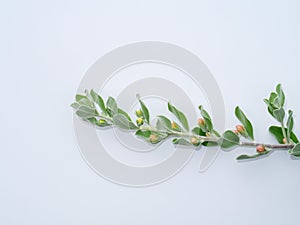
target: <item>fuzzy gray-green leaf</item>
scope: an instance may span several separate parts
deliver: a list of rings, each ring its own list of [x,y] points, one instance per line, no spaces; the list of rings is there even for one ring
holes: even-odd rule
[[[77,110],[80,106],[80,104],[76,102],[72,103],[71,106],[72,108]]]
[[[231,130],[227,130],[227,132],[226,130],[222,136],[222,138],[220,138],[219,144],[221,147],[222,148],[229,148],[239,145],[239,141],[240,141],[239,137],[232,131]]]
[[[273,111],[274,117],[278,122],[282,123],[284,119],[285,115],[285,112],[283,108],[278,108],[280,109],[276,109]]]
[[[169,102],[168,105],[168,110],[173,113],[182,125],[185,130],[188,131],[189,131],[189,128],[188,121],[185,115],[179,110]]]
[[[257,153],[253,155],[251,155],[243,154],[237,157],[236,159],[238,160],[253,159],[261,157],[261,156],[269,154],[271,151],[266,151],[262,153]]]
[[[139,101],[141,108],[142,111],[146,121],[149,125],[150,122],[150,117],[148,108],[146,106],[143,101],[139,99]]]
[[[235,109],[235,114],[238,119],[243,125],[246,131],[246,135],[251,139],[254,140],[253,129],[251,122],[249,120],[241,109],[237,106]]]
[[[129,113],[127,113],[123,110],[120,108],[118,108],[118,112],[119,114],[123,114],[129,121],[132,121],[131,117],[127,114]]]
[[[100,95],[99,95],[92,89],[90,92],[91,97],[92,97],[94,102],[98,105],[104,114],[107,115],[107,113],[104,101]]]
[[[278,96],[277,101],[275,98],[274,103],[275,105],[275,101],[277,103],[279,107],[283,107],[284,105],[285,100],[285,96],[283,91],[281,87],[281,84],[278,84],[276,87],[276,92]]]
[[[269,101],[272,105],[273,104],[275,99],[278,95],[277,93],[273,92],[270,93]]]
[[[147,139],[150,137],[151,133],[152,132],[148,130],[146,131],[138,130],[138,132],[137,130],[135,134],[140,137]]]
[[[278,143],[283,144],[284,144],[283,141],[284,137],[282,132],[282,128],[278,126],[270,126],[269,128],[269,132],[275,137],[278,142]],[[291,131],[290,136],[290,140],[292,140],[295,144],[299,143],[299,141],[297,137],[294,133],[295,132]],[[287,131],[287,128],[284,129]]]
[[[156,128],[159,130],[167,131],[171,131],[172,129],[171,121],[168,118],[164,116],[157,116]]]
[[[202,116],[204,120],[204,125],[206,129],[206,131],[210,132],[211,131],[213,130],[213,124],[210,116],[206,110],[205,111],[202,105],[201,105],[198,107]]]
[[[115,125],[122,129],[130,129],[129,121],[128,120],[123,114],[117,114],[113,116],[113,121]]]
[[[116,102],[114,98],[112,97],[108,97],[108,99],[106,105],[107,109],[106,109],[108,113],[111,117],[118,113],[118,107]]]
[[[268,107],[268,111],[273,118],[274,116],[274,114],[273,113],[275,109],[276,109],[273,105],[268,99],[264,99],[264,101],[267,105]]]
[[[94,109],[84,105],[82,106],[81,106],[77,109],[76,114],[80,117],[84,119],[91,118],[89,117],[97,116],[97,111]]]
[[[83,106],[86,106],[94,108],[93,104],[92,104],[88,98],[84,96],[84,98],[82,98],[78,101],[76,102],[79,104]]]
[[[188,146],[192,146],[192,144],[187,140],[183,138],[176,138],[172,140],[173,144],[178,145]]]
[[[75,99],[77,100],[75,101],[80,101],[82,99],[87,97],[85,96],[80,94],[76,94]]]
[[[289,150],[289,152],[292,156],[293,155],[297,157],[300,157],[300,144],[296,144],[298,145],[295,145],[293,149]]]
[[[196,135],[202,136],[206,136],[206,133],[199,127],[195,127],[192,129],[192,133]]]

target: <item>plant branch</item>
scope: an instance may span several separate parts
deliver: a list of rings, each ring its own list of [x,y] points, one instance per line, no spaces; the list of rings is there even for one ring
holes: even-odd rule
[[[141,108],[135,111],[136,121],[132,120],[130,116],[123,110],[119,108],[117,103],[113,97],[108,97],[106,104],[101,96],[92,90],[90,92],[86,91],[85,96],[80,94],[76,95],[76,101],[70,105],[76,110],[77,115],[86,121],[100,127],[110,126],[112,125],[130,131],[136,131],[136,135],[148,142],[155,144],[165,140],[170,137],[176,137],[171,141],[177,145],[198,146],[202,145],[207,146],[219,146],[223,149],[227,149],[235,147],[252,147],[256,148],[256,153],[252,155],[241,155],[236,159],[253,159],[267,154],[272,150],[278,149],[289,150],[288,153],[296,157],[300,157],[300,143],[293,131],[294,120],[292,114],[292,110],[289,110],[289,116],[287,120],[287,127],[284,126],[284,121],[285,113],[284,108],[285,96],[279,83],[276,87],[276,92],[271,92],[270,97],[263,100],[267,105],[269,114],[278,121],[281,126],[270,126],[269,131],[276,139],[279,144],[258,143],[254,141],[254,130],[250,121],[240,107],[235,107],[235,115],[241,124],[236,125],[234,130],[229,129],[220,134],[214,129],[214,125],[211,117],[201,104],[198,108],[202,117],[197,120],[197,125],[190,129],[189,122],[184,113],[169,102],[168,107],[169,112],[176,118],[174,121],[163,115],[157,116],[157,121],[155,125],[151,125],[150,118],[150,112],[144,102],[137,96]],[[243,139],[248,140],[252,142],[243,141]]]
[[[251,147],[256,147],[260,145],[262,145],[266,147],[266,148],[275,149],[284,149],[286,150],[291,149],[296,145],[292,144],[268,144],[252,142],[242,142],[241,141],[240,146]]]
[[[179,137],[185,137],[189,138],[196,137],[200,139],[203,142],[207,141],[212,142],[218,143],[219,142],[221,138],[215,137],[209,137],[197,135],[191,133],[174,131],[167,131],[159,130],[154,127],[150,125],[148,126],[143,126],[139,128],[144,131],[149,131],[159,133],[165,133],[172,136]],[[280,149],[287,150],[291,149],[296,145],[292,144],[270,144],[251,142],[241,142],[240,141],[239,146],[246,147],[256,147],[260,145],[262,145],[270,149]]]

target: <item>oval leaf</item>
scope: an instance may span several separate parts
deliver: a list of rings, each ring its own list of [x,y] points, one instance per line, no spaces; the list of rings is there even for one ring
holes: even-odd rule
[[[282,123],[284,119],[285,115],[285,112],[283,108],[279,108],[281,109],[276,109],[273,111],[274,117],[278,122]]]
[[[222,147],[220,148],[229,148],[239,145],[240,138],[239,140],[239,138],[233,131],[229,130],[227,131],[225,131],[222,137],[219,142],[221,142],[218,144]]]
[[[272,151],[266,151],[262,153],[258,153],[253,155],[248,155],[244,154],[237,157],[236,159],[239,160],[252,159],[260,157],[264,155],[266,155],[270,153]]]
[[[101,96],[100,96],[92,89],[90,92],[91,97],[92,97],[94,102],[98,105],[104,114],[107,115],[107,113],[104,101]]]
[[[173,113],[182,125],[185,130],[188,131],[189,131],[189,128],[188,121],[185,115],[169,102],[168,105],[168,110]]]
[[[157,119],[156,128],[159,130],[167,131],[171,131],[172,129],[171,121],[166,117],[164,116],[158,116]]]
[[[206,131],[211,132],[213,129],[213,124],[210,116],[206,110],[205,111],[202,105],[201,105],[198,107],[202,116],[204,120],[204,124],[206,129]]]
[[[242,110],[237,106],[235,109],[235,114],[238,119],[243,125],[245,128],[246,132],[246,136],[253,140],[254,140],[253,129],[251,122],[250,122]]]
[[[143,101],[139,99],[139,101],[141,108],[142,111],[146,121],[149,125],[150,122],[150,117],[148,108],[146,106]]]
[[[118,112],[119,114],[123,114],[129,121],[132,121],[130,117],[125,111],[120,108],[118,108]]]
[[[94,109],[84,105],[83,105],[81,106],[80,106],[76,112],[77,115],[82,118],[85,119],[92,117],[97,116],[97,111]]]
[[[300,144],[296,144],[298,145],[295,145],[293,149],[289,150],[289,152],[292,156],[293,155],[297,157],[300,157]]]
[[[122,129],[138,129],[132,122],[128,120],[128,119],[125,115],[121,114],[117,114],[113,116],[113,121],[115,125]]]
[[[278,126],[270,126],[269,128],[269,132],[275,137],[278,142],[278,143],[283,144],[284,144],[283,141],[284,137],[282,132],[282,128]],[[290,134],[290,138],[295,144],[299,143],[299,141],[297,137],[292,130]],[[285,127],[286,131],[288,130]]]
[[[118,107],[116,102],[114,98],[112,97],[108,97],[106,105],[107,107],[107,111],[108,113],[111,117],[118,113]]]
[[[277,102],[279,107],[283,107],[284,105],[285,100],[285,96],[283,91],[281,87],[281,84],[278,84],[276,87],[276,92],[278,96],[277,99],[274,100],[274,105],[276,100]]]
[[[172,140],[173,144],[177,145],[190,146],[192,145],[189,141],[183,138],[176,138]]]

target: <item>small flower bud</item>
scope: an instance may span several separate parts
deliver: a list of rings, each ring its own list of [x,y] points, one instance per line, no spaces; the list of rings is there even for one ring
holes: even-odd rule
[[[265,152],[265,146],[263,145],[259,145],[256,147],[256,151],[259,153],[261,153]]]
[[[205,136],[206,134],[206,137],[210,137],[211,135],[211,133],[210,132],[206,132]]]
[[[137,117],[142,117],[143,115],[143,111],[142,113],[141,109],[137,110],[136,109],[135,113]]]
[[[286,138],[283,138],[282,142],[284,143],[282,144],[287,144],[287,142]]]
[[[171,125],[172,129],[177,129],[178,127],[178,125],[174,122],[172,122]]]
[[[202,127],[205,123],[204,119],[203,118],[199,118],[198,121],[198,125],[201,126],[202,124]]]
[[[150,142],[152,143],[156,143],[158,140],[158,136],[154,134],[151,134],[149,138]]]
[[[241,125],[237,125],[236,128],[237,132],[241,134],[243,134],[245,132],[245,128]]]
[[[136,121],[137,125],[139,126],[143,125],[144,122],[142,118],[138,118]]]
[[[105,124],[107,122],[103,119],[101,119],[97,122],[100,124]]]
[[[199,139],[196,137],[192,137],[190,140],[190,141],[193,145],[197,145],[199,143]]]

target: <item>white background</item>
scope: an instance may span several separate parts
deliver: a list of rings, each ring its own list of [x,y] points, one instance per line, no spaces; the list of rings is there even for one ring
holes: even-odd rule
[[[235,157],[244,152],[251,152],[251,149],[237,149],[228,153],[222,151],[214,164],[204,173],[198,173],[199,162],[203,153],[198,151],[189,164],[176,176],[162,184],[145,188],[128,188],[111,183],[95,174],[87,165],[78,151],[73,134],[71,103],[79,83],[87,69],[100,57],[116,47],[137,41],[154,40],[176,44],[193,52],[207,65],[217,80],[225,100],[227,128],[237,123],[232,112],[237,103],[245,110],[253,122],[257,139],[269,142],[274,141],[267,131],[268,126],[276,121],[269,117],[262,101],[278,82],[282,83],[288,99],[288,106],[295,110],[296,122],[300,119],[299,88],[299,67],[300,49],[299,14],[300,6],[299,1],[263,1],[259,0],[245,1],[154,1],[17,1],[11,0],[0,3],[0,25],[1,29],[0,44],[0,86],[1,102],[0,135],[0,223],[8,225],[60,224],[81,225],[105,224],[109,225],[140,224],[146,225],[185,224],[299,224],[300,161],[291,159],[285,152],[276,152],[267,158],[253,162],[237,163]]]

